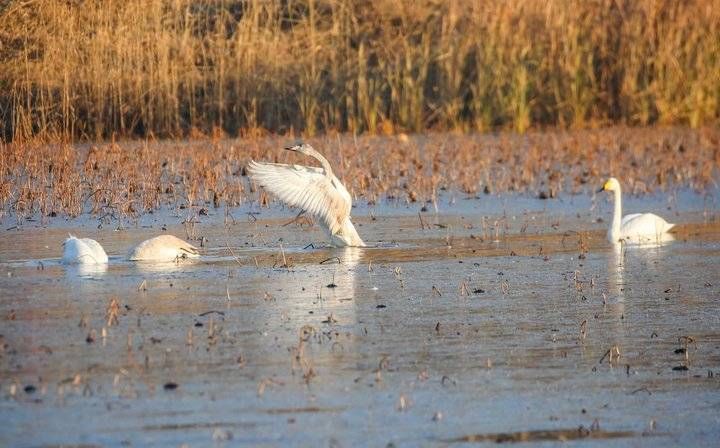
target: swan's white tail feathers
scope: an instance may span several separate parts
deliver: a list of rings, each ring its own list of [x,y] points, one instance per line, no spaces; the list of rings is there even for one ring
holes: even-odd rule
[[[71,235],[63,242],[63,253],[62,262],[65,264],[103,264],[108,262],[108,258],[106,253],[102,247],[97,241],[87,238],[79,239]]]

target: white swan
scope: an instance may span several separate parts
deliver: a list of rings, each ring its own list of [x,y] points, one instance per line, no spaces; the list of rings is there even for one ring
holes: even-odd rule
[[[309,144],[301,143],[284,149],[315,157],[321,164],[323,168],[251,161],[248,166],[250,177],[261,186],[284,202],[291,206],[299,207],[319,219],[321,226],[329,236],[332,244],[337,247],[356,246],[362,247],[366,245],[358,234],[350,219],[352,199],[349,193],[340,181],[333,173],[328,161]]]
[[[108,256],[100,244],[95,240],[88,238],[79,239],[70,234],[63,244],[63,251],[62,264],[106,264],[108,261]]]
[[[161,235],[142,242],[132,249],[128,255],[128,260],[133,261],[172,262],[182,258],[196,258],[200,256],[197,248],[183,240],[172,235]]]
[[[612,177],[605,182],[603,186],[598,192],[607,191],[614,191],[614,209],[612,223],[607,235],[608,239],[611,243],[616,243],[621,240],[635,243],[664,241],[669,239],[670,235],[666,235],[669,230],[676,225],[669,223],[662,218],[652,213],[636,214],[630,214],[622,217],[621,198],[622,195],[619,181],[616,178]]]
[[[200,256],[197,248],[183,240],[171,235],[161,235],[141,242],[128,253],[127,259],[131,261],[172,262],[180,258],[196,258]],[[62,260],[63,264],[91,265],[108,263],[108,257],[102,246],[95,240],[87,238],[80,239],[70,235],[63,244],[64,248]]]

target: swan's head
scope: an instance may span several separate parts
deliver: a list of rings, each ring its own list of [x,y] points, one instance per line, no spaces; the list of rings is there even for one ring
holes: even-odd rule
[[[314,148],[309,144],[307,143],[299,142],[295,144],[284,148],[286,150],[298,152],[302,154],[308,155],[315,152]]]
[[[619,182],[616,178],[612,177],[608,179],[598,191],[598,192],[607,191],[619,191],[620,189],[620,184]]]

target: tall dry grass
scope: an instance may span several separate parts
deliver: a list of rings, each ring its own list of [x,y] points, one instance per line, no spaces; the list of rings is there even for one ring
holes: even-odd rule
[[[428,129],[479,130],[500,127],[523,131],[533,126],[585,127],[612,123],[705,125],[717,123],[720,116],[720,0],[556,0],[542,1],[508,0],[489,2],[422,0],[141,0],[92,2],[77,0],[0,1],[0,119],[5,140],[41,136],[96,139],[119,135],[175,136],[217,128],[233,134],[260,129],[276,132],[299,131],[310,134],[329,129],[356,132],[418,131]]]

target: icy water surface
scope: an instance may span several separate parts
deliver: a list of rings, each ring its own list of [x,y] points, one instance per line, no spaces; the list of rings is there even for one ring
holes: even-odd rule
[[[0,259],[0,421],[0,445],[213,446],[456,446],[525,441],[642,446],[712,445],[720,439],[720,233],[716,203],[695,196],[670,204],[660,199],[627,201],[680,223],[674,241],[654,247],[614,248],[605,241],[609,203],[578,197],[567,202],[521,199],[458,200],[418,213],[419,206],[355,209],[359,231],[372,247],[340,250],[304,246],[324,240],[317,228],[290,221],[296,213],[281,208],[236,210],[229,216],[213,210],[189,231],[204,239],[202,261],[152,266],[122,260],[131,245],[164,231],[185,237],[181,214],[150,215],[119,231],[116,224],[78,221],[4,225]],[[60,243],[68,232],[99,240],[112,258],[106,269],[72,269],[59,264]]]

